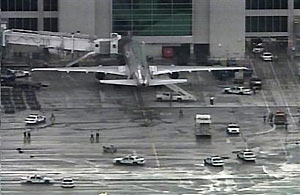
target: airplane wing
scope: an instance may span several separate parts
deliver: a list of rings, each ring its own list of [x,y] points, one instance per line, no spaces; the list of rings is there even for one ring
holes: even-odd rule
[[[224,70],[247,70],[247,68],[245,67],[233,67],[215,66],[150,66],[150,71],[151,71],[153,75],[158,75],[171,73],[178,72],[187,72],[204,71],[209,71]]]
[[[137,84],[135,80],[133,79],[119,79],[117,80],[100,80],[99,82],[103,84],[107,84],[120,85],[133,86],[137,86]]]
[[[166,85],[174,84],[185,83],[187,82],[187,79],[151,79],[149,82],[149,86],[153,86]]]
[[[53,68],[34,68],[30,70],[33,71],[52,71],[67,72],[67,73],[71,72],[75,72],[92,73],[101,73],[119,75],[126,76],[128,71],[126,66],[94,66],[92,67],[71,67]]]

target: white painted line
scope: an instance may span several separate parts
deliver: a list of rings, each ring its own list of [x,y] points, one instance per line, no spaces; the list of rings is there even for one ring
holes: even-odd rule
[[[152,145],[153,152],[155,156],[157,167],[160,167],[160,163],[158,157],[155,145],[153,142]]]
[[[274,124],[272,128],[266,131],[259,132],[247,135],[247,136],[252,135],[259,135],[269,133],[275,130],[276,129],[276,125]]]
[[[281,86],[280,82],[275,71],[273,67],[273,63],[271,61],[269,64],[271,68],[273,74],[275,78],[277,84],[280,90],[280,92],[281,98],[284,104],[284,105],[286,108],[290,117],[291,117],[293,124],[293,126],[296,126],[296,123],[294,117],[292,117],[292,114],[288,104],[285,96],[283,92],[283,90]]]
[[[288,154],[286,150],[283,142],[281,138],[280,140],[282,148],[285,153],[286,160],[288,158]]]
[[[267,109],[267,112],[270,113],[271,111],[271,110],[265,96],[264,91],[265,90],[261,90],[260,93],[261,93],[265,104]],[[255,69],[251,58],[250,59],[250,64],[253,71],[256,76],[257,74],[257,73]]]

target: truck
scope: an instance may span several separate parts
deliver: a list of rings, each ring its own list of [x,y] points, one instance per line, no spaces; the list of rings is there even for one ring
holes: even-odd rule
[[[211,138],[210,130],[211,126],[211,115],[207,114],[196,114],[195,119],[195,135],[197,139],[202,138]]]
[[[243,84],[244,82],[244,72],[242,71],[237,71],[239,72],[235,72],[234,75],[234,81],[232,81],[236,84]]]
[[[286,125],[287,123],[287,117],[285,112],[281,111],[277,111],[274,116],[274,124],[277,125]]]
[[[193,97],[189,95],[180,93],[172,92],[158,92],[156,95],[156,100],[159,101],[179,101],[177,102],[186,101],[195,101],[194,97]]]

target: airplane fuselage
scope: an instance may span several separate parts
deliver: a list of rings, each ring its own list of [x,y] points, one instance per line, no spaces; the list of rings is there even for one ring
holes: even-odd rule
[[[126,62],[128,69],[128,79],[134,79],[136,82],[137,86],[148,86],[151,78],[151,76],[148,63],[147,62],[145,53],[144,48],[144,44],[145,43],[134,40],[131,39],[131,40],[127,42],[124,46],[123,50]]]

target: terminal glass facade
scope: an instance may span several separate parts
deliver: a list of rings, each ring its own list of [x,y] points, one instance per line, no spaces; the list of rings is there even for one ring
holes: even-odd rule
[[[113,7],[112,11],[113,21],[113,31],[123,35],[130,33],[135,36],[181,36],[192,35],[192,0],[113,0]]]
[[[294,9],[300,9],[300,0],[294,0]]]
[[[33,30],[37,30],[38,28],[38,19],[36,18],[9,18],[8,21],[8,28],[11,29],[16,29]]]
[[[1,11],[37,11],[38,9],[38,0],[1,0]]]
[[[58,18],[44,18],[44,31],[47,31],[58,32]]]
[[[246,19],[246,32],[287,32],[288,30],[288,17],[286,16],[247,16]]]
[[[44,11],[58,11],[58,0],[44,0]]]
[[[288,9],[288,0],[246,0],[246,9]]]

